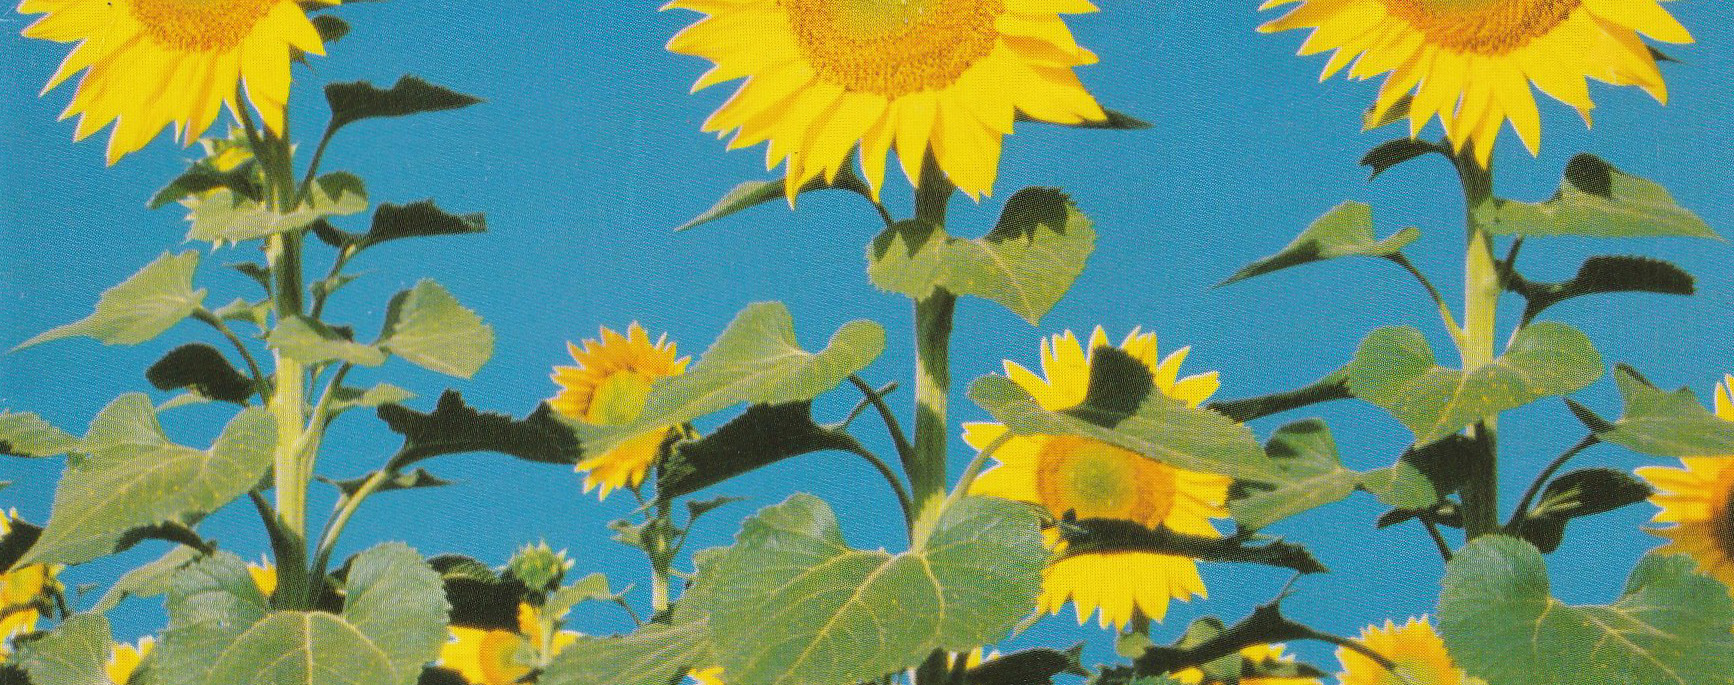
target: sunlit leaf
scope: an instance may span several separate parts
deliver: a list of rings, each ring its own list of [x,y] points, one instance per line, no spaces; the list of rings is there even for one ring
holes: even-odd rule
[[[414,288],[395,295],[390,303],[380,344],[383,349],[423,368],[461,378],[469,378],[484,366],[493,353],[494,332],[475,312],[464,307],[446,290],[432,279],[423,279]]]
[[[59,456],[75,448],[78,439],[53,426],[33,413],[15,413],[0,410],[0,454],[32,458]]]
[[[78,336],[90,337],[109,345],[134,345],[153,339],[189,316],[201,306],[207,290],[192,288],[193,274],[199,262],[199,252],[189,251],[176,255],[165,253],[120,284],[104,292],[91,315],[79,321],[61,326],[36,336],[15,348],[21,349],[49,341]]]
[[[108,619],[99,613],[81,613],[68,618],[53,630],[40,638],[29,642],[21,651],[19,661],[29,674],[33,685],[110,685],[106,670],[112,637]]]
[[[337,172],[319,177],[310,186],[307,200],[290,212],[280,214],[260,202],[226,189],[217,189],[203,196],[182,200],[191,209],[187,217],[191,225],[186,239],[217,243],[235,243],[303,229],[326,217],[351,215],[365,211],[369,204],[366,187],[360,178],[347,172]]]
[[[1690,389],[1684,387],[1671,393],[1658,389],[1630,367],[1622,364],[1615,367],[1614,376],[1625,404],[1622,416],[1614,423],[1602,420],[1587,409],[1574,403],[1572,408],[1600,439],[1644,454],[1673,457],[1726,455],[1734,453],[1734,423],[1720,418],[1705,408]]]
[[[1624,173],[1594,155],[1580,154],[1568,163],[1560,189],[1551,199],[1536,204],[1494,199],[1475,208],[1475,220],[1492,235],[1550,236],[1571,235],[1608,238],[1670,236],[1712,238],[1718,235],[1698,216],[1676,204],[1674,198],[1659,184]]]
[[[310,318],[296,316],[283,319],[268,335],[267,342],[287,356],[304,364],[315,364],[339,361],[360,366],[373,367],[382,365],[388,358],[388,354],[377,346],[355,342],[340,331]]]
[[[1374,257],[1392,257],[1421,236],[1418,229],[1406,228],[1383,240],[1375,239],[1371,205],[1357,202],[1344,202],[1318,219],[1281,251],[1244,267],[1218,286],[1225,285],[1299,265],[1325,260],[1351,256]]]

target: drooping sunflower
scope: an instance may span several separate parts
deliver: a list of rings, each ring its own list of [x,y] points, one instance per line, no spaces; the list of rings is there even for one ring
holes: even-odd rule
[[[658,379],[684,373],[690,358],[678,357],[677,346],[664,335],[653,343],[643,328],[636,322],[630,325],[625,336],[605,327],[601,328],[600,339],[585,339],[582,347],[568,343],[568,349],[578,366],[555,368],[552,378],[562,389],[550,402],[551,408],[567,417],[597,425],[622,425],[636,420],[642,411],[653,383]],[[586,493],[600,485],[600,497],[605,499],[614,489],[640,485],[674,427],[665,427],[636,436],[605,454],[589,457],[578,463],[576,469],[586,473],[583,486]]]
[[[1384,124],[1395,106],[1412,94],[1407,113],[1412,135],[1417,135],[1433,117],[1439,118],[1449,139],[1460,152],[1473,140],[1478,163],[1487,167],[1497,138],[1507,119],[1533,155],[1541,148],[1541,117],[1530,85],[1578,110],[1589,124],[1593,105],[1586,79],[1641,87],[1664,105],[1669,94],[1655,55],[1640,36],[1667,43],[1691,43],[1692,35],[1656,0],[1267,0],[1261,10],[1301,2],[1301,6],[1259,28],[1265,33],[1310,27],[1314,31],[1299,51],[1302,56],[1335,50],[1320,79],[1326,79],[1348,66],[1348,77],[1361,80],[1388,73],[1368,122]]]
[[[451,638],[443,647],[438,665],[456,671],[471,685],[516,685],[533,671],[532,664],[539,662],[538,656],[552,658],[577,641],[578,633],[570,631],[561,631],[555,634],[551,642],[551,654],[539,655],[543,640],[540,616],[535,607],[521,602],[518,611],[518,631],[490,630],[453,625],[449,630]]]
[[[109,660],[106,665],[106,673],[110,681],[116,685],[127,685],[143,659],[151,653],[154,647],[154,638],[144,637],[136,645],[128,644],[111,644]]]
[[[1689,555],[1700,570],[1727,585],[1734,595],[1734,455],[1682,458],[1683,468],[1645,467],[1637,469],[1637,473],[1659,491],[1649,500],[1661,508],[1651,523],[1672,525],[1650,529],[1651,533],[1669,540],[1658,552]],[[1716,416],[1734,422],[1734,376],[1728,376],[1716,388],[1714,405]]]
[[[863,176],[877,198],[892,145],[910,182],[918,186],[928,150],[951,182],[973,198],[992,193],[1003,136],[1012,133],[1017,115],[1064,125],[1103,120],[1107,115],[1074,75],[1073,68],[1097,62],[1094,54],[1078,45],[1060,15],[1097,11],[1088,0],[675,0],[666,6],[709,14],[671,39],[669,51],[706,58],[717,65],[697,81],[693,91],[744,77],[746,82],[701,128],[722,135],[735,131],[729,150],[768,142],[767,169],[786,161],[786,189],[790,199],[812,178],[834,179],[857,146]]]
[[[1392,661],[1395,666],[1395,673],[1360,653],[1346,648],[1339,648],[1336,654],[1345,671],[1338,676],[1341,685],[1468,685],[1482,682],[1477,679],[1469,678],[1452,662],[1442,639],[1428,620],[1424,617],[1411,620],[1401,627],[1390,621],[1383,627],[1369,626],[1362,631],[1360,640],[1366,647]]]
[[[1278,644],[1251,645],[1240,650],[1240,656],[1250,662],[1260,664],[1294,662],[1294,657],[1285,654],[1284,645]],[[1244,677],[1236,681],[1241,685],[1321,685],[1321,681],[1315,678],[1261,677]],[[1201,668],[1193,667],[1170,674],[1171,678],[1186,685],[1223,685],[1220,681],[1207,679],[1207,675]]]
[[[1078,519],[1111,519],[1198,536],[1220,536],[1209,520],[1229,516],[1224,506],[1231,478],[1182,470],[1102,442],[1074,436],[1016,436],[994,453],[997,465],[982,473],[972,487],[971,493],[1034,503],[1046,508],[1057,519],[1073,512]],[[1063,557],[1046,568],[1040,608],[1056,614],[1069,599],[1074,603],[1080,624],[1100,609],[1099,625],[1121,627],[1131,622],[1135,613],[1157,621],[1164,619],[1170,600],[1206,596],[1206,588],[1192,558],[1143,552],[1090,552]],[[1094,350],[1110,344],[1100,327],[1090,336],[1088,353],[1071,331],[1042,342],[1040,376],[1011,361],[1004,362],[1006,374],[1048,410],[1061,410],[1081,405],[1087,392]],[[1217,390],[1219,382],[1215,372],[1179,378],[1178,372],[1190,348],[1159,358],[1155,335],[1133,330],[1118,347],[1150,368],[1158,391],[1196,407]],[[1008,431],[999,423],[965,423],[965,442],[981,451]],[[1049,530],[1049,541],[1057,546],[1063,545],[1057,530]]]
[[[236,112],[238,84],[245,84],[246,98],[266,128],[281,135],[291,83],[291,61],[296,51],[323,56],[324,48],[319,33],[297,0],[22,0],[18,12],[45,15],[23,31],[23,36],[60,42],[78,42],[43,89],[45,94],[82,70],[86,72],[62,118],[80,116],[74,139],[82,140],[113,122],[106,158],[110,164],[148,144],[162,129],[173,126],[177,140],[190,145],[214,123],[224,105]],[[337,4],[341,0],[306,0],[310,3]]]

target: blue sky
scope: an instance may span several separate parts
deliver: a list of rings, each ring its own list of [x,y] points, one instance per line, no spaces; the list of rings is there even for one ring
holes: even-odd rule
[[[327,166],[364,175],[375,203],[435,198],[447,209],[488,213],[491,235],[391,243],[354,264],[367,275],[333,302],[338,316],[375,326],[390,294],[432,274],[497,328],[496,358],[474,380],[454,384],[478,407],[522,413],[553,392],[548,368],[566,361],[564,343],[638,320],[695,355],[750,301],[786,301],[809,348],[849,319],[871,318],[887,326],[892,347],[865,375],[880,383],[909,377],[909,305],[866,284],[862,253],[879,220],[850,196],[811,195],[794,214],[775,204],[679,235],[670,231],[741,180],[766,178],[759,149],[730,153],[697,127],[730,89],[686,94],[706,63],[663,51],[665,40],[697,15],[632,2],[600,6],[400,2],[341,7],[355,31],[298,74],[291,118],[302,133],[323,125],[322,82],[367,79],[383,85],[408,72],[488,100],[465,111],[352,126],[332,148]],[[1155,330],[1165,351],[1192,345],[1188,371],[1221,370],[1225,398],[1297,387],[1343,364],[1363,335],[1380,325],[1417,325],[1448,349],[1422,292],[1398,270],[1378,261],[1317,265],[1219,289],[1209,287],[1243,264],[1278,249],[1315,217],[1345,199],[1372,203],[1381,236],[1411,225],[1425,233],[1410,255],[1450,293],[1459,285],[1462,210],[1451,171],[1438,159],[1408,164],[1370,183],[1356,159],[1395,131],[1360,132],[1359,117],[1377,83],[1316,80],[1324,58],[1294,58],[1303,34],[1257,35],[1256,2],[1236,3],[1118,3],[1070,21],[1080,42],[1103,57],[1079,74],[1103,103],[1154,123],[1152,130],[1102,133],[1023,123],[1008,141],[994,198],[953,206],[952,231],[972,235],[990,229],[1003,199],[1029,184],[1064,187],[1096,222],[1099,248],[1071,294],[1036,328],[991,304],[968,300],[960,309],[953,367],[960,386],[1009,359],[1034,364],[1039,337],[1066,329]],[[0,17],[0,123],[0,348],[85,314],[97,295],[167,249],[188,250],[178,207],[150,212],[143,203],[191,154],[163,141],[105,169],[100,141],[71,145],[72,122],[54,122],[71,89],[34,97],[66,48],[15,36],[25,18]],[[1673,100],[1664,108],[1636,89],[1593,88],[1599,106],[1591,131],[1568,106],[1544,101],[1544,148],[1533,160],[1508,132],[1496,161],[1500,194],[1530,201],[1552,193],[1567,158],[1582,150],[1661,183],[1723,233],[1734,230],[1734,205],[1724,197],[1734,178],[1733,28],[1719,2],[1669,3],[1700,43],[1668,49],[1682,63],[1665,65]],[[580,572],[606,571],[620,584],[646,585],[640,558],[607,540],[604,523],[631,510],[623,496],[601,504],[578,493],[578,477],[567,470],[478,454],[428,464],[456,487],[379,496],[354,521],[345,551],[400,538],[426,553],[461,551],[501,564],[517,545],[542,540],[572,550]],[[1531,241],[1521,267],[1534,279],[1561,280],[1588,254],[1648,254],[1675,261],[1699,276],[1699,296],[1625,296],[1575,301],[1548,313],[1587,330],[1609,362],[1630,361],[1663,386],[1691,385],[1703,397],[1734,364],[1734,340],[1724,334],[1734,309],[1734,278],[1725,241],[1598,241],[1566,238]],[[1272,529],[1311,546],[1336,573],[1299,582],[1291,613],[1338,633],[1431,611],[1442,566],[1419,528],[1372,529],[1379,507],[1362,497]],[[190,324],[139,348],[109,348],[81,339],[0,356],[0,408],[33,411],[75,431],[118,393],[146,388],[141,370],[168,349],[206,332]],[[854,544],[896,547],[895,507],[870,469],[839,455],[813,455],[716,489],[751,497],[700,526],[706,544],[726,543],[738,518],[802,489],[837,503]],[[1553,561],[1557,594],[1572,602],[1606,602],[1653,539],[1636,529],[1651,513],[1645,504],[1574,529]],[[1546,461],[1582,436],[1557,400],[1514,411],[1503,424],[1508,502]],[[1346,402],[1256,423],[1265,436],[1287,419],[1328,418],[1351,467],[1383,466],[1400,453],[1408,434],[1379,410]],[[1287,577],[1271,570],[1207,566],[1211,600],[1175,608],[1164,636],[1206,612],[1233,618],[1276,593]],[[338,424],[320,471],[344,479],[374,468],[396,444],[376,421],[357,413]],[[43,522],[59,464],[0,461],[1,502]],[[228,548],[256,558],[265,548],[251,511],[236,506],[211,518],[204,530]],[[214,265],[257,256],[245,246],[210,253],[200,279],[220,305],[248,286]],[[1060,617],[1043,623],[1013,644],[1107,642],[1107,634]],[[221,408],[182,409],[169,419],[171,436],[203,444],[227,418]],[[448,380],[399,363],[384,371],[429,406]],[[151,548],[68,572],[74,583],[103,582],[160,551]],[[146,602],[118,613],[122,635],[147,633],[161,613]],[[595,634],[624,628],[625,618],[602,609],[580,616],[575,627]],[[1648,462],[1635,454],[1597,447],[1582,462],[1628,469]],[[1579,398],[1611,414],[1618,401],[1606,378]],[[819,410],[840,415],[854,400],[841,392]],[[957,419],[986,418],[957,393]],[[1307,645],[1302,652],[1334,670],[1328,650]],[[907,207],[907,189],[895,189],[887,202]],[[954,469],[969,455],[955,440]]]

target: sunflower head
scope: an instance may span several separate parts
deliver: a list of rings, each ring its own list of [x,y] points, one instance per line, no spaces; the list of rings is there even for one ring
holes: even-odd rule
[[[552,377],[562,390],[550,401],[551,408],[569,418],[597,425],[623,425],[636,420],[642,411],[653,384],[659,379],[684,373],[690,358],[678,357],[676,346],[665,335],[652,342],[643,328],[635,321],[624,336],[604,326],[598,339],[586,339],[581,346],[567,345],[577,366],[555,368]],[[665,441],[677,427],[666,427],[633,437],[605,454],[587,457],[577,464],[577,469],[586,473],[583,489],[587,492],[600,485],[600,496],[605,499],[615,488],[639,486],[659,454]]]
[[[44,15],[22,32],[25,37],[77,43],[48,82],[45,93],[80,71],[86,72],[62,118],[79,117],[75,138],[81,140],[114,122],[107,150],[109,164],[144,146],[163,129],[172,127],[178,140],[188,145],[209,129],[224,106],[238,112],[238,92],[243,83],[246,97],[267,129],[281,135],[290,86],[292,59],[300,54],[324,55],[323,41],[298,0],[22,0],[18,12]],[[336,5],[340,0],[308,0],[312,4]]]
[[[0,655],[4,654],[4,643],[17,635],[33,631],[42,612],[62,590],[58,577],[62,567],[58,565],[31,564],[14,567],[0,575]],[[19,514],[14,510],[0,511],[0,540],[10,534]]]
[[[1388,73],[1368,121],[1376,125],[1407,116],[1414,137],[1435,117],[1460,153],[1473,142],[1477,161],[1486,168],[1499,133],[1508,120],[1532,154],[1540,153],[1541,119],[1531,86],[1577,109],[1588,123],[1593,106],[1586,79],[1641,87],[1665,104],[1668,90],[1657,65],[1656,55],[1642,37],[1669,43],[1690,43],[1693,37],[1657,0],[1267,0],[1261,10],[1300,3],[1287,14],[1260,27],[1262,32],[1313,29],[1300,51],[1303,56],[1334,50],[1320,80],[1348,68],[1348,77],[1362,80]]]
[[[128,685],[142,660],[152,652],[154,647],[154,638],[144,636],[136,645],[128,644],[111,644],[109,659],[104,669],[110,681],[116,685]]]
[[[449,628],[450,639],[443,645],[438,665],[456,671],[471,685],[516,685],[530,675],[538,664],[543,664],[577,641],[579,634],[571,631],[559,631],[552,636],[549,654],[541,654],[543,642],[543,617],[537,608],[527,603],[520,603],[518,609],[518,630],[483,629],[454,625]]]
[[[1046,509],[1053,518],[1105,519],[1202,536],[1220,536],[1209,520],[1229,516],[1224,506],[1231,478],[1179,469],[1104,442],[1073,436],[1014,436],[993,453],[997,463],[974,482],[971,493],[1034,503]],[[1081,623],[1100,609],[1100,625],[1125,626],[1137,615],[1161,621],[1171,600],[1205,595],[1204,585],[1191,558],[1139,552],[1093,552],[1065,555],[1058,529],[1049,529],[1049,540],[1063,556],[1046,568],[1041,608],[1056,614],[1068,600],[1074,603]],[[1085,400],[1095,350],[1111,345],[1100,327],[1089,337],[1089,352],[1070,331],[1042,342],[1040,376],[1015,362],[1005,361],[1006,374],[1047,410],[1058,411],[1078,406]],[[1195,407],[1214,393],[1219,383],[1215,372],[1179,378],[1179,368],[1189,350],[1182,349],[1165,357],[1158,356],[1155,335],[1134,330],[1117,347],[1149,368],[1157,390]],[[999,423],[965,424],[965,441],[980,451],[999,439],[1009,430]]]
[[[1444,642],[1426,618],[1411,620],[1400,627],[1390,620],[1382,627],[1370,626],[1362,631],[1360,640],[1365,646],[1395,663],[1395,673],[1356,651],[1343,648],[1337,649],[1337,657],[1345,669],[1339,676],[1340,685],[1468,685],[1476,681],[1467,678],[1449,657]]]
[[[746,79],[731,99],[704,122],[704,132],[735,133],[730,150],[768,142],[767,169],[786,162],[785,187],[791,203],[799,189],[817,177],[832,182],[857,148],[864,178],[877,199],[892,146],[911,184],[919,185],[928,154],[955,186],[974,197],[992,192],[1003,136],[1011,133],[1018,113],[1037,120],[1071,124],[1106,119],[1105,113],[1074,75],[1072,68],[1096,62],[1095,55],[1078,46],[1060,15],[1096,11],[1088,0],[676,0],[668,5],[709,15],[672,38],[668,50],[709,59],[716,66],[697,81],[694,91],[734,79]]]
[[[1247,662],[1254,665],[1277,666],[1294,663],[1294,657],[1285,654],[1285,646],[1281,644],[1263,644],[1249,646],[1240,650],[1239,655]],[[1321,685],[1321,681],[1315,678],[1305,677],[1241,677],[1237,682],[1241,685]],[[1171,678],[1185,685],[1229,685],[1221,681],[1210,679],[1201,668],[1193,667],[1170,674]]]
[[[1649,500],[1661,509],[1650,522],[1662,525],[1648,530],[1669,541],[1656,551],[1667,554],[1684,554],[1693,558],[1700,570],[1727,585],[1734,595],[1734,455],[1682,458],[1682,468],[1641,467],[1635,472],[1658,491]],[[1725,420],[1734,420],[1734,376],[1728,376],[1716,389],[1713,399],[1716,415]]]

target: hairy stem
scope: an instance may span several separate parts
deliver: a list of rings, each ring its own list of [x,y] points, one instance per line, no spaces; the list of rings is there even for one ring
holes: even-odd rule
[[[1472,157],[1455,157],[1466,205],[1465,300],[1463,334],[1459,344],[1464,373],[1470,373],[1492,362],[1495,356],[1498,300],[1503,291],[1498,266],[1492,251],[1491,237],[1475,218],[1475,209],[1492,198],[1492,170],[1481,167]],[[1497,415],[1484,417],[1469,431],[1479,447],[1465,465],[1467,480],[1463,490],[1464,521],[1467,538],[1471,540],[1499,531]]]

